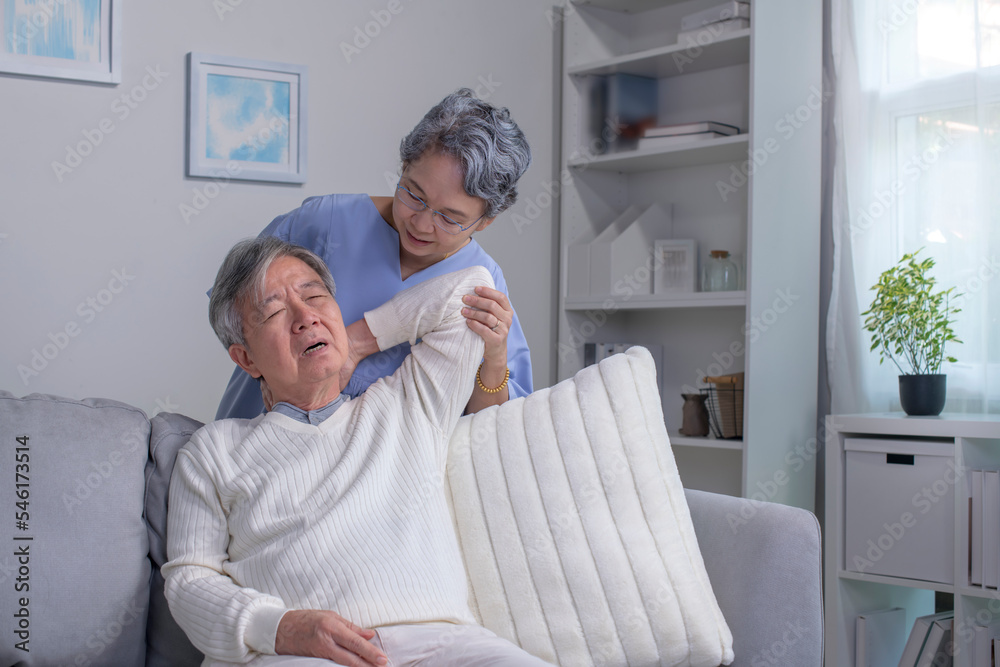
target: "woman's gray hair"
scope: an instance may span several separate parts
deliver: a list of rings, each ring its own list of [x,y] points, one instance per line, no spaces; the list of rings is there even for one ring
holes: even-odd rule
[[[483,199],[486,203],[485,217],[492,218],[511,206],[517,199],[517,183],[531,162],[530,148],[524,135],[506,108],[498,108],[476,97],[471,89],[463,88],[446,97],[428,112],[416,126],[402,141],[400,147],[400,158],[404,168],[431,150],[439,150],[457,159],[463,168],[465,194]]]
[[[220,267],[210,296],[209,315],[211,326],[222,343],[227,349],[234,344],[246,345],[242,313],[245,303],[254,303],[263,299],[267,271],[273,262],[280,257],[294,257],[304,262],[318,274],[331,295],[335,297],[335,284],[328,268],[322,259],[306,248],[289,243],[275,237],[268,236],[242,240],[232,247]]]

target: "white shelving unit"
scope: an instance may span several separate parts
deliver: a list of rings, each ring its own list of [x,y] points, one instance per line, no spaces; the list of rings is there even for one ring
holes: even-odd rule
[[[749,29],[722,35],[704,34],[693,44],[677,42],[682,16],[719,4],[716,0],[579,0],[563,8],[562,153],[560,236],[564,250],[578,238],[599,234],[632,203],[642,209],[656,203],[672,211],[672,221],[660,238],[695,239],[700,261],[713,249],[727,249],[745,266],[745,291],[659,295],[631,293],[626,297],[568,297],[566,265],[562,267],[558,355],[558,377],[568,378],[583,366],[583,342],[629,342],[663,345],[661,388],[665,417],[684,484],[690,487],[814,508],[814,460],[799,466],[798,453],[816,434],[821,113],[808,104],[821,88],[822,9],[819,4],[790,0],[754,1]],[[742,134],[656,149],[603,152],[591,113],[591,91],[594,78],[619,73],[657,78],[659,124],[712,120],[740,127]],[[742,441],[678,436],[683,394],[702,385],[701,377],[745,371],[744,430]]]
[[[891,607],[904,607],[907,612],[907,634],[916,617],[934,612],[934,591],[953,594],[956,629],[954,639],[958,645],[954,660],[955,667],[970,667],[967,644],[971,623],[1000,621],[1000,591],[969,584],[969,492],[967,468],[1000,467],[1000,415],[943,415],[939,417],[908,417],[900,413],[831,416],[827,418],[824,571],[825,625],[825,666],[830,667],[849,667],[854,665],[855,623],[858,614]],[[954,498],[954,520],[945,536],[953,550],[954,574],[952,584],[924,581],[882,574],[860,573],[847,569],[848,560],[854,556],[846,553],[845,496],[845,441],[849,438],[932,440],[951,444],[954,457],[952,469],[960,474],[942,476],[942,485]],[[905,532],[889,548],[908,549]],[[915,516],[920,517],[919,504],[912,509]]]

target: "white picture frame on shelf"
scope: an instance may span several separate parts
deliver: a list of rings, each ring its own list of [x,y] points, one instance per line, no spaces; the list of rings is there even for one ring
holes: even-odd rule
[[[187,176],[287,183],[304,183],[306,179],[307,113],[307,66],[194,53],[189,54],[188,148]]]
[[[57,2],[31,3],[6,2],[5,11],[0,11],[0,32],[3,36],[3,42],[0,46],[0,73],[39,77],[117,84],[121,83],[121,26],[122,0],[61,0]]]
[[[653,256],[653,295],[661,295],[675,293],[688,293],[696,291],[697,248],[695,240],[671,239],[658,239],[654,241]]]

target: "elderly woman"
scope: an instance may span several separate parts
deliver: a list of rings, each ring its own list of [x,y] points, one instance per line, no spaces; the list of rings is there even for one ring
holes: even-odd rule
[[[431,109],[400,145],[401,175],[393,197],[337,194],[306,199],[301,207],[275,219],[262,233],[309,248],[324,259],[345,296],[339,303],[345,322],[352,324],[402,290],[431,278],[471,266],[483,266],[489,270],[497,289],[482,287],[466,297],[468,325],[486,344],[467,414],[533,391],[528,345],[510,300],[502,270],[472,237],[517,200],[516,184],[530,163],[530,150],[525,138],[506,110],[477,99],[469,89],[458,90]],[[237,367],[221,401],[216,417],[255,417],[264,408],[260,386]],[[360,360],[343,393],[358,397],[374,380],[392,373],[409,351],[408,343]]]

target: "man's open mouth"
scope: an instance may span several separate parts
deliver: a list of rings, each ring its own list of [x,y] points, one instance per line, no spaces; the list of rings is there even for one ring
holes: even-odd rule
[[[327,344],[324,342],[318,342],[306,348],[303,353],[303,356],[307,356],[316,351],[326,347]]]

